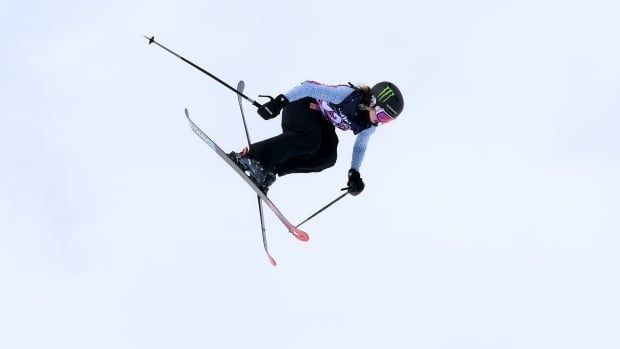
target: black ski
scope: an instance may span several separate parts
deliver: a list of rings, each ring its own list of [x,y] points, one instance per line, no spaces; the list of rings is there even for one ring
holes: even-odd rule
[[[276,261],[271,255],[268,250],[267,238],[264,220],[263,206],[261,198],[257,194],[257,200],[259,212],[259,216],[261,227],[262,238],[264,249],[267,255],[270,262],[273,266],[276,266]],[[248,147],[251,145],[251,142],[244,113],[242,101],[242,97],[238,95],[238,102],[243,123],[247,141]],[[239,80],[237,87],[237,91],[243,93],[244,87],[245,89],[245,84],[243,80]]]

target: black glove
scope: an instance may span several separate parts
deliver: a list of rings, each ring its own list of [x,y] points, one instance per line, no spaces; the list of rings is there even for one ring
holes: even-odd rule
[[[363,181],[362,180],[358,171],[354,169],[350,169],[348,173],[348,180],[347,184],[348,188],[347,189],[350,194],[355,196],[359,194],[363,191],[365,186]]]
[[[267,97],[271,99],[259,107],[257,111],[262,118],[266,120],[273,118],[280,114],[282,108],[289,104],[288,99],[282,93],[275,98],[268,96],[260,96],[263,97]]]

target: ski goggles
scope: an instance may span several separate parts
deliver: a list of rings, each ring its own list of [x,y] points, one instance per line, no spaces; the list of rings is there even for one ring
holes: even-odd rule
[[[380,123],[384,124],[390,122],[395,119],[395,118],[386,112],[383,108],[379,106],[375,106],[375,110],[377,119]]]

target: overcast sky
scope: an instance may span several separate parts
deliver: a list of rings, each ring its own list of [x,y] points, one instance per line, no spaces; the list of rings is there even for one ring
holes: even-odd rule
[[[209,1],[5,2],[0,13],[0,31],[4,33],[0,61],[0,348],[314,348],[620,348],[620,236],[620,45],[620,4],[614,0],[424,1],[315,1],[311,2],[271,1]],[[311,239],[305,244],[291,237],[271,213],[266,211],[269,244],[278,266],[270,266],[262,248],[255,194],[189,128],[182,112],[187,106],[196,122],[227,151],[241,149],[246,142],[235,96],[211,79],[157,47],[148,45],[142,34],[150,35],[233,85],[243,78],[248,96],[283,93],[306,79],[332,84],[394,81],[406,96],[403,116],[373,134],[361,171],[367,188],[359,197],[347,197],[303,226]],[[340,132],[338,164],[322,173],[279,177],[269,196],[295,224],[340,194],[350,163],[353,134]],[[251,138],[258,140],[278,134],[280,118],[265,122],[245,103]]]

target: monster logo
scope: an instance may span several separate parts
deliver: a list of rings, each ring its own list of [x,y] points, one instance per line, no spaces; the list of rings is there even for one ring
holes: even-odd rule
[[[388,100],[392,97],[395,96],[395,92],[392,90],[390,86],[386,86],[379,94],[377,97],[378,101],[382,102],[386,102]]]

